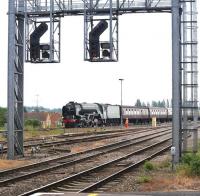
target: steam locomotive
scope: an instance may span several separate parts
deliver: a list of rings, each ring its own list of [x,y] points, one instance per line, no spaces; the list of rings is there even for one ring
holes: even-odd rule
[[[90,103],[86,103],[68,102],[62,109],[63,123],[65,128],[72,127],[82,127],[99,126],[120,125],[121,116],[124,122],[128,117],[129,123],[150,123],[152,117],[156,117],[158,122],[166,122],[171,121],[172,117],[172,108],[147,107],[125,106],[114,105],[108,104]]]

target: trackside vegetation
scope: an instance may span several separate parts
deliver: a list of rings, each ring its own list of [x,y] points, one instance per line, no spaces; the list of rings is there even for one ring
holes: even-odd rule
[[[200,176],[200,153],[186,153],[182,156],[181,161],[181,162],[177,169],[177,172],[181,174],[183,174],[189,176]]]
[[[5,108],[0,107],[0,126],[1,128],[4,127],[5,123],[6,123],[6,119],[7,109]]]
[[[146,161],[143,165],[140,171],[140,175],[138,177],[136,181],[139,184],[151,182],[153,177],[155,180],[155,176],[160,175],[162,172],[164,176],[166,172],[167,179],[168,178],[170,173],[172,179],[176,178],[179,179],[186,179],[190,178],[191,179],[195,177],[199,178],[200,176],[200,151],[197,153],[186,153],[181,157],[181,161],[180,162],[176,167],[176,172],[172,171],[172,166],[170,157],[169,157],[165,160],[157,162],[151,161]]]
[[[155,169],[155,166],[153,165],[154,164],[148,161],[146,161],[143,166],[144,170],[147,171],[151,171]]]
[[[151,180],[152,180],[150,176],[144,176],[146,175],[143,176],[139,176],[136,181],[138,184],[144,183],[151,182]]]
[[[172,179],[175,178],[183,178],[183,179],[188,177],[191,178],[196,177],[200,177],[200,152],[196,153],[185,153],[181,158],[180,164],[176,165],[176,169],[175,174],[172,170],[171,160],[170,157],[162,161],[154,162],[156,161],[146,161],[143,165],[140,170],[140,175],[137,177],[136,182],[139,184],[151,182],[156,175],[160,176],[160,173],[163,173],[164,176],[166,171],[166,175],[167,177],[170,173],[172,177],[173,175]]]
[[[35,119],[27,119],[25,122],[25,126],[27,127],[31,126],[29,127],[35,128],[39,128],[41,126],[41,122],[39,120]]]
[[[196,176],[200,177],[200,152],[196,153],[186,153],[181,157],[181,161],[180,162],[176,167],[176,175],[181,175],[190,177],[195,176]],[[170,170],[171,170],[171,162],[169,159],[158,164],[153,163],[149,161],[145,162],[143,166],[143,170],[146,172],[148,172],[155,171],[160,169],[167,168]]]

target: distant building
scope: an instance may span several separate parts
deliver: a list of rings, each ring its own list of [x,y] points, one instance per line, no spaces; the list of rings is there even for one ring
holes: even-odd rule
[[[54,128],[62,126],[62,117],[60,113],[50,113],[51,124],[51,128]]]
[[[41,112],[31,112],[29,113],[25,113],[25,120],[36,120],[40,121],[41,125],[41,128],[54,128],[62,126],[62,118],[61,114],[57,113]]]
[[[51,126],[51,121],[50,114],[47,112],[32,112],[28,113],[25,113],[25,120],[37,120],[41,122],[41,127],[44,128],[50,128]]]

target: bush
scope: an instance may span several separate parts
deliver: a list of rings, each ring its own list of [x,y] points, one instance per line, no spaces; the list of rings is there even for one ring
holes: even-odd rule
[[[181,163],[190,165],[192,160],[194,156],[194,154],[188,153],[186,154],[184,154],[181,159]]]
[[[180,167],[185,168],[186,172],[185,172],[187,175],[200,176],[200,155],[196,154],[195,154],[187,153],[189,154],[184,154],[182,158],[181,159],[182,166]]]
[[[147,176],[141,176],[137,178],[137,183],[146,183],[151,181],[151,177]]]
[[[169,168],[171,165],[171,161],[169,160],[165,160],[163,161],[158,164],[158,168],[162,168],[160,169],[165,168]]]
[[[181,164],[179,165],[178,165],[176,169],[177,169],[177,173],[182,176],[191,176],[192,171],[191,173],[191,167],[187,164]]]
[[[148,161],[147,160],[144,164],[143,168],[147,171],[152,171],[154,169],[154,165],[150,162]]]
[[[200,156],[195,156],[192,160],[190,166],[191,164],[191,169],[192,175],[195,175],[200,176]]]
[[[30,126],[34,128],[37,128],[41,126],[41,125],[40,121],[39,121],[35,119],[29,119],[25,121],[25,126]]]
[[[5,108],[1,108],[0,106],[0,127],[4,127],[4,125],[6,122],[7,109]]]

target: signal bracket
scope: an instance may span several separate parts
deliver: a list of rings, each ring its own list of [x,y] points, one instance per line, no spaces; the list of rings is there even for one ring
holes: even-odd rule
[[[26,18],[26,43],[25,48],[26,52],[26,56],[25,58],[26,62],[37,63],[59,63],[60,61],[60,17],[55,16],[41,17],[30,17],[30,16]]]
[[[114,62],[118,61],[118,12],[114,11],[113,10],[112,4],[112,0],[107,1],[106,3],[109,10],[109,12],[102,15],[101,16],[97,14],[95,10],[100,9],[102,5],[103,6],[107,6],[102,4],[98,2],[100,1],[89,0],[85,0],[84,3],[84,59],[85,61],[96,62]]]

